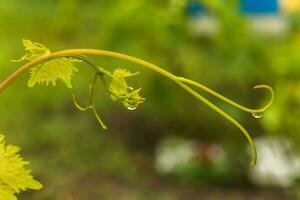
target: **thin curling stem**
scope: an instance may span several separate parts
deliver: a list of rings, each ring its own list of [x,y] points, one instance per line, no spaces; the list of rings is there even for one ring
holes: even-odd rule
[[[98,122],[101,126],[103,130],[107,130],[107,127],[102,120],[97,112],[96,108],[93,106],[91,108],[93,112],[93,113],[96,118]]]
[[[99,74],[100,77],[101,75],[101,80],[105,75],[110,76],[112,76],[110,72],[105,70],[98,65],[90,58],[84,55],[80,55],[70,55],[65,57],[70,57],[79,59],[85,62],[94,68],[95,71],[93,75],[92,84],[89,85],[89,89],[88,96],[89,105],[88,106],[84,108],[85,107],[80,106],[76,100],[75,94],[73,94],[73,102],[76,107],[77,108],[82,111],[85,111],[92,107],[93,101],[94,91],[94,87],[96,83]],[[51,59],[56,59],[54,58],[53,58]]]
[[[228,120],[232,123],[238,128],[239,128],[244,135],[248,141],[250,145],[252,154],[252,160],[251,165],[254,166],[256,165],[257,157],[257,153],[256,148],[251,136],[250,135],[243,126],[229,115],[208,100],[185,84],[179,81],[178,84],[180,86],[195,97],[201,101],[214,110],[222,116]]]
[[[84,55],[70,55],[70,57],[78,58],[78,59],[82,60],[93,67],[95,70],[93,77],[92,83],[89,85],[88,100],[89,103],[87,107],[83,107],[78,104],[75,94],[73,94],[73,103],[78,110],[82,111],[86,111],[90,109],[91,109],[98,122],[102,128],[102,129],[106,130],[107,128],[108,127],[104,124],[96,110],[94,100],[94,88],[96,84],[99,75],[101,78],[106,75],[111,76],[110,72],[107,71],[102,68],[98,65],[93,62],[93,60],[88,57]]]
[[[17,70],[5,79],[0,85],[0,93],[11,83],[19,76],[26,71],[31,68],[37,65],[46,61],[60,57],[76,57],[83,60],[87,62],[94,67],[98,74],[103,79],[102,75],[104,74],[109,76],[111,72],[108,72],[92,62],[90,60],[86,55],[93,55],[106,56],[126,60],[130,62],[138,64],[156,72],[172,80],[176,83],[181,87],[204,103],[211,108],[228,120],[241,130],[247,139],[251,147],[252,152],[253,156],[252,165],[255,165],[257,157],[255,146],[253,141],[250,135],[243,126],[230,116],[218,107],[202,96],[196,92],[186,84],[199,88],[237,108],[246,112],[257,113],[264,112],[272,104],[274,97],[274,93],[271,87],[266,85],[258,85],[253,88],[256,89],[267,89],[271,94],[271,98],[268,104],[262,108],[257,109],[253,109],[247,108],[231,100],[212,90],[201,84],[191,80],[181,77],[179,77],[165,70],[158,66],[144,60],[131,56],[115,52],[103,50],[91,49],[70,49],[47,54],[39,57],[29,62]],[[94,101],[92,97],[92,103],[91,108],[94,114],[101,125],[105,129],[107,128],[103,123],[98,114],[94,106]],[[94,84],[90,89],[93,94]]]
[[[112,77],[112,74],[108,71],[104,69],[94,62],[94,60],[93,60],[89,57],[85,55],[82,55],[78,54],[80,55],[73,54],[75,55],[70,55],[66,57],[71,57],[76,58],[85,62],[94,68],[94,69],[96,73],[93,79],[93,83],[96,81],[95,76],[97,79],[97,74],[104,76],[104,75]],[[65,57],[64,55],[63,57]]]
[[[80,106],[76,99],[76,96],[73,92],[72,97],[73,103],[76,108],[81,111],[87,111],[89,108],[89,106],[85,107]]]
[[[102,129],[106,130],[107,128],[107,127],[101,119],[99,115],[96,110],[94,99],[94,87],[96,83],[97,79],[97,72],[95,72],[93,78],[92,84],[89,85],[88,100],[89,103],[88,106],[84,107],[80,106],[77,101],[74,93],[73,96],[73,102],[76,108],[81,111],[86,111],[91,109],[98,122],[102,128]]]
[[[256,109],[253,109],[245,107],[227,98],[211,89],[205,86],[204,85],[189,79],[187,79],[183,77],[178,77],[178,81],[179,80],[182,82],[189,84],[205,91],[223,101],[237,108],[246,112],[253,113],[261,113],[268,109],[271,105],[273,102],[274,98],[274,94],[273,90],[270,86],[266,85],[260,85],[254,86],[254,89],[265,89],[269,91],[271,95],[271,97],[267,104],[264,107]]]
[[[102,127],[102,129],[106,130],[107,128],[107,127],[102,120],[99,115],[96,109],[94,99],[94,89],[97,81],[98,75],[96,71],[94,74],[94,75],[92,84],[89,87],[89,95],[90,109],[92,109],[93,113],[101,127]]]

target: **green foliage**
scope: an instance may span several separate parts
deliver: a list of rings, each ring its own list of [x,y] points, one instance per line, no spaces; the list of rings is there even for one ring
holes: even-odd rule
[[[28,82],[28,87],[33,87],[36,83],[49,85],[50,82],[54,87],[56,84],[56,80],[59,79],[64,82],[65,82],[68,88],[72,88],[72,85],[71,80],[74,75],[75,72],[78,72],[78,70],[74,65],[74,63],[79,62],[80,62],[80,60],[71,58],[60,58],[52,60],[36,66],[31,69],[31,77]]]
[[[140,72],[132,73],[126,69],[117,69],[112,73],[96,64],[88,55],[108,56],[124,60],[141,65],[173,81],[179,86],[186,91],[231,122],[234,125],[244,134],[250,145],[253,156],[252,165],[255,166],[257,157],[255,145],[250,135],[244,127],[232,117],[192,88],[195,87],[206,92],[227,103],[243,111],[250,113],[262,113],[270,107],[274,98],[274,94],[272,88],[266,85],[258,85],[253,88],[256,89],[266,89],[271,94],[271,98],[268,104],[261,108],[255,109],[245,107],[227,98],[207,87],[195,81],[178,76],[171,73],[156,65],[141,59],[128,55],[110,51],[93,49],[71,49],[53,53],[51,53],[42,45],[25,40],[23,40],[24,46],[28,52],[28,56],[24,55],[24,59],[29,59],[26,57],[32,57],[33,52],[44,52],[44,53],[32,60],[17,71],[0,84],[0,92],[12,81],[23,72],[29,69],[33,69],[31,75],[32,75],[29,81],[29,87],[33,86],[37,83],[41,83],[46,82],[46,86],[50,81],[54,85],[57,78],[59,78],[64,81],[69,88],[72,87],[71,82],[73,71],[77,71],[77,68],[73,67],[72,62],[83,61],[90,65],[94,70],[94,77],[92,82],[89,86],[89,105],[85,107],[80,106],[77,102],[75,95],[73,95],[73,104],[81,111],[91,110],[99,123],[103,129],[107,129],[96,109],[94,97],[94,92],[96,83],[99,78],[102,80],[113,101],[120,100],[127,109],[131,110],[135,110],[138,105],[142,103],[145,99],[141,97],[139,93],[141,89],[134,90],[133,88],[128,86],[126,78],[137,75]],[[111,78],[111,81],[108,87],[106,82],[105,77]]]
[[[17,199],[15,195],[16,193],[20,193],[22,190],[31,189],[38,190],[42,188],[42,184],[32,178],[31,171],[23,167],[29,163],[29,162],[23,160],[23,158],[18,154],[20,150],[19,146],[9,145],[5,145],[4,135],[0,134],[0,200],[15,200]]]
[[[35,86],[37,83],[49,85],[50,82],[54,87],[58,78],[66,84],[68,88],[72,88],[71,80],[74,75],[78,70],[74,65],[74,63],[82,62],[80,60],[72,58],[63,57],[61,58],[57,58],[43,63],[35,66],[36,67],[31,68],[31,76],[28,82],[28,86],[31,87]],[[24,60],[31,61],[38,57],[45,55],[50,53],[50,50],[43,45],[38,43],[23,39],[23,43],[26,52],[24,56],[21,57],[21,59],[15,61],[19,62]]]
[[[72,88],[71,80],[74,75],[78,70],[74,65],[74,63],[82,62],[82,60],[70,57],[62,57],[60,58],[55,58],[37,65],[31,68],[31,76],[28,82],[28,87],[34,87],[37,83],[42,85],[44,84],[48,86],[50,82],[54,87],[58,78],[65,83],[68,88]],[[105,74],[110,76],[111,80],[107,89],[111,95],[112,100],[115,101],[120,100],[126,108],[133,110],[140,104],[144,102],[145,98],[142,98],[139,93],[141,89],[133,90],[133,88],[128,86],[127,82],[125,78],[137,75],[140,73],[132,73],[125,69],[116,69],[112,74],[104,69]],[[32,41],[23,39],[23,45],[26,51],[25,55],[21,57],[21,59],[15,61],[19,62],[24,60],[31,61],[38,57],[50,54],[50,50],[43,45]],[[86,57],[78,57],[84,60]]]
[[[89,87],[89,104],[87,107],[83,107],[78,104],[74,94],[73,97],[73,102],[78,109],[82,111],[91,110],[99,123],[103,129],[107,129],[106,125],[102,121],[96,110],[94,102],[94,87],[98,78],[101,77],[113,101],[120,100],[127,109],[132,110],[136,109],[138,105],[144,102],[145,98],[142,98],[139,93],[142,88],[135,90],[131,87],[129,87],[125,78],[137,75],[140,72],[132,73],[125,69],[117,69],[112,73],[96,65],[93,60],[86,56],[81,54],[71,54],[69,55],[59,56],[52,58],[47,58],[44,62],[33,65],[30,69],[31,76],[28,82],[28,87],[34,87],[37,83],[48,86],[50,82],[54,87],[58,78],[65,83],[68,88],[72,88],[71,79],[78,70],[73,64],[84,61],[90,65],[95,69],[95,76],[93,81]],[[24,60],[29,61],[33,61],[44,56],[48,56],[51,55],[50,50],[43,45],[38,43],[23,39],[23,45],[25,48],[26,53],[22,58],[15,61],[19,62]],[[111,79],[108,85],[105,81],[104,76],[107,76]]]
[[[132,73],[125,69],[117,69],[113,72],[112,77],[112,79],[108,89],[111,94],[111,97],[113,101],[120,100],[126,108],[133,110],[136,109],[137,106],[145,101],[145,98],[142,98],[139,93],[141,89],[141,88],[134,90],[132,87],[128,86],[127,82],[125,78],[137,75],[139,74],[139,72],[133,73]]]
[[[25,47],[25,51],[26,51],[25,55],[21,57],[21,58],[17,60],[13,60],[13,61],[18,62],[26,60],[26,61],[30,61],[36,58],[44,55],[50,53],[50,50],[43,45],[35,42],[33,42],[29,40],[23,39],[23,46]]]
[[[60,0],[56,1],[17,1],[3,1],[0,6],[0,12],[3,28],[0,34],[1,42],[1,78],[16,66],[6,62],[19,52],[17,47],[20,37],[31,38],[42,41],[47,41],[55,48],[82,46],[96,48],[111,49],[149,59],[166,67],[173,72],[198,80],[253,107],[258,105],[258,101],[247,88],[251,88],[254,84],[267,81],[280,93],[272,107],[260,120],[250,120],[251,115],[236,112],[230,108],[230,112],[240,121],[244,123],[257,137],[261,135],[282,134],[296,143],[300,143],[298,120],[300,116],[299,110],[293,108],[300,106],[299,57],[299,32],[292,31],[288,38],[279,40],[259,37],[248,29],[244,30],[237,21],[216,11],[218,21],[222,22],[221,26],[231,27],[218,34],[203,38],[192,34],[184,23],[189,21],[170,17],[171,27],[165,19],[170,14],[168,1],[125,1],[121,0],[109,1]],[[121,141],[130,149],[134,148],[141,153],[147,148],[151,148],[166,135],[179,135],[213,141],[226,147],[226,152],[235,155],[230,157],[232,162],[242,162],[247,158],[242,150],[245,144],[233,131],[226,122],[219,119],[209,109],[196,105],[194,101],[187,98],[167,81],[158,78],[153,73],[143,73],[143,88],[147,97],[151,96],[151,102],[136,115],[126,115],[126,119],[119,116],[120,112],[113,112],[109,114],[116,124],[127,124],[116,126],[109,131],[116,134],[102,137],[118,137],[118,139],[109,139],[113,146],[117,146],[116,141]],[[90,143],[99,138],[92,133],[99,132],[82,115],[69,111],[70,107],[65,104],[69,95],[61,87],[42,91],[38,90],[31,90],[29,98],[23,84],[17,84],[1,95],[1,106],[9,104],[9,109],[0,109],[1,126],[5,129],[12,129],[11,120],[14,119],[14,129],[29,134],[14,135],[24,143],[29,150],[36,152],[33,159],[37,160],[45,158],[45,154],[54,158],[65,156],[59,163],[67,159],[74,170],[79,162],[74,158],[73,164],[68,157],[80,155],[94,164],[96,154],[103,150],[103,145]],[[42,164],[37,167],[50,181],[46,184],[54,190],[47,190],[42,193],[33,193],[24,199],[59,199],[66,190],[73,185],[60,180],[73,179],[82,174],[82,170],[77,170],[68,178],[62,176],[64,170],[60,165],[47,163],[47,167]],[[77,197],[78,193],[82,193],[82,199],[93,199],[92,193],[100,188],[97,183],[85,190],[77,190],[72,193]],[[82,151],[82,148],[75,148],[70,138],[78,138],[81,144],[84,137],[88,146],[94,147],[93,151]],[[135,120],[146,121],[150,124],[144,129],[127,127]],[[85,81],[77,81],[78,93],[84,93]],[[53,112],[47,113],[47,117],[39,115],[41,108],[46,110],[51,106]],[[60,145],[61,151],[52,151],[43,147],[46,145],[56,146]],[[110,107],[108,101],[101,99],[98,103],[102,103],[105,113]],[[108,66],[112,64],[110,59],[102,59],[102,66]],[[248,172],[248,166],[244,166],[236,173],[241,174]],[[124,62],[114,61],[113,66],[126,66]],[[79,70],[82,77],[89,77],[83,70]],[[78,132],[70,134],[70,129],[75,127]],[[105,155],[111,157],[110,145]],[[84,170],[94,169],[92,164],[87,166]],[[46,129],[50,123],[61,122]],[[146,156],[152,156],[152,151],[147,151]],[[233,9],[224,9],[223,12],[232,12]],[[239,13],[237,19],[245,19]],[[83,183],[78,181],[79,189]],[[74,147],[73,155],[69,150]],[[24,26],[26,21],[25,30],[19,28]],[[125,140],[124,135],[132,140]],[[123,156],[115,158],[123,160]],[[39,144],[43,140],[45,145]],[[179,12],[185,13],[185,9]],[[111,161],[103,161],[107,164]]]

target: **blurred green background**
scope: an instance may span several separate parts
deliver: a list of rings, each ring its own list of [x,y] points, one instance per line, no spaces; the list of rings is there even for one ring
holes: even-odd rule
[[[26,200],[100,200],[120,200],[235,199],[299,199],[300,167],[299,147],[300,139],[300,15],[291,0],[287,10],[268,14],[267,19],[274,18],[275,22],[282,20],[281,28],[272,31],[273,23],[263,21],[263,14],[253,14],[241,13],[238,1],[201,1],[206,11],[201,14],[197,1],[177,0],[128,0],[12,0],[0,2],[0,76],[2,80],[22,64],[9,62],[23,55],[22,38],[42,43],[53,51],[74,48],[96,48],[120,52],[141,58],[163,67],[171,72],[200,82],[237,102],[250,107],[257,107],[264,104],[268,98],[263,91],[256,91],[251,88],[258,84],[268,84],[274,88],[276,96],[273,106],[259,120],[207,95],[203,94],[243,124],[258,143],[258,164],[256,168],[250,168],[250,155],[247,142],[236,127],[188,94],[171,81],[137,65],[111,58],[94,57],[105,69],[125,68],[142,73],[139,77],[130,79],[130,83],[137,87],[142,86],[142,96],[148,100],[135,111],[128,111],[121,104],[112,102],[102,86],[98,86],[97,102],[99,112],[110,129],[102,131],[91,113],[81,113],[73,107],[71,96],[74,91],[82,102],[86,102],[87,87],[91,79],[91,71],[84,65],[79,65],[79,72],[73,81],[74,90],[67,89],[61,82],[57,86],[26,88],[29,73],[16,80],[7,90],[0,94],[0,131],[5,133],[9,143],[21,146],[23,156],[30,161],[34,176],[44,184],[44,190],[23,192],[18,198]],[[265,30],[255,29],[257,20],[266,23]]]

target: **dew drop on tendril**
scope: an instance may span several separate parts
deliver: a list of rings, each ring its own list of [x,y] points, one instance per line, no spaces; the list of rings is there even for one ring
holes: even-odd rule
[[[257,119],[261,118],[263,115],[262,113],[252,113],[253,117]]]
[[[127,107],[128,110],[132,111],[136,109],[136,107]]]

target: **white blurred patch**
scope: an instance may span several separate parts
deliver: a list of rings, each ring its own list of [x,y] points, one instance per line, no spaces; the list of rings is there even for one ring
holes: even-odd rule
[[[246,17],[248,26],[253,33],[258,35],[277,38],[278,37],[280,38],[286,35],[290,30],[290,25],[287,20],[285,16],[281,15],[273,14],[274,15],[264,14],[258,15],[252,14],[254,15],[247,15]],[[201,36],[210,37],[216,35],[220,29],[220,24],[216,17],[209,15],[203,15],[196,17],[190,17],[188,27],[190,33],[195,36]]]
[[[280,37],[284,36],[288,33],[289,29],[290,28],[287,20],[281,15],[258,15],[248,16],[248,22],[253,32],[259,34],[259,35],[270,36]]]
[[[300,157],[294,152],[292,150],[291,144],[288,139],[282,138],[276,138],[266,137],[264,138],[256,139],[255,144],[256,142],[258,157],[258,161],[256,167],[250,169],[250,176],[252,181],[257,184],[262,185],[270,185],[286,187],[291,186],[294,181],[300,174]]]
[[[223,148],[216,144],[210,143],[203,143],[198,140],[188,140],[177,138],[166,138],[157,146],[155,158],[155,167],[158,172],[162,174],[169,174],[175,172],[179,169],[183,169],[184,167],[189,165],[189,163],[197,161],[200,165],[204,163],[207,167],[209,165],[212,167],[217,165],[221,165],[227,162],[227,158]]]
[[[220,27],[219,28],[220,24],[217,21],[215,17],[207,15],[204,15],[200,17],[194,17],[189,20],[188,28],[189,28],[190,33],[196,36],[200,35],[201,36],[210,36],[214,35],[219,31]]]
[[[159,173],[163,174],[167,174],[172,172],[174,171],[183,164],[184,164],[194,157],[195,157],[195,143],[191,141],[187,141],[182,139],[174,138],[165,140],[157,147],[156,154],[155,167]]]

